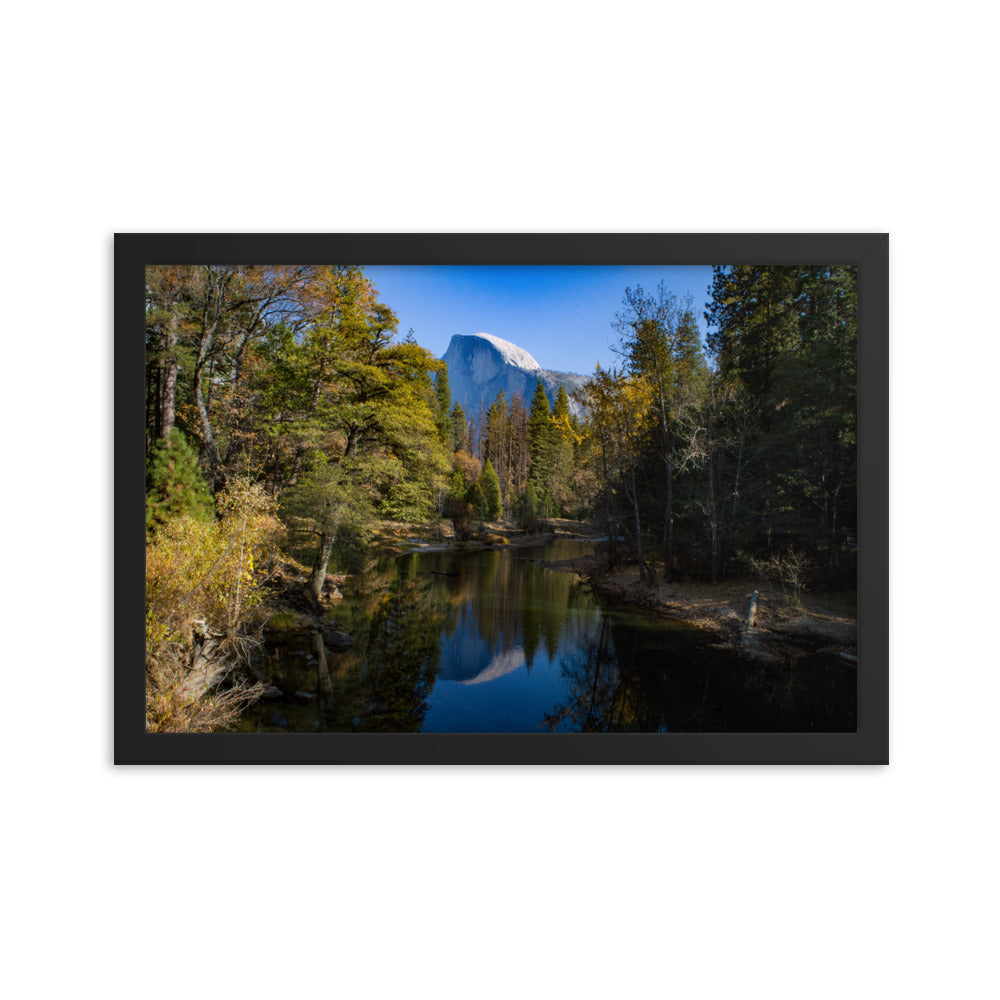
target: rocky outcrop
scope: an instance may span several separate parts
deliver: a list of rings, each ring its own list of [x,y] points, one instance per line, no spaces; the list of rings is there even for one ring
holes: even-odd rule
[[[571,397],[571,392],[587,381],[588,376],[571,373],[544,370],[528,352],[514,344],[488,334],[480,333],[469,335],[454,335],[442,359],[447,363],[450,387],[453,400],[461,404],[468,416],[475,416],[481,408],[487,410],[500,391],[510,400],[516,392],[521,395],[526,406],[530,406],[537,383],[541,383],[551,406],[555,402],[560,386],[564,387],[570,399],[570,411],[580,416],[582,409]]]

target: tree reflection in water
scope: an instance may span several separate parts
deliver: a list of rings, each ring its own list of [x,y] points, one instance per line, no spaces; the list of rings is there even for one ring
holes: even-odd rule
[[[567,702],[545,715],[540,726],[550,731],[569,728],[580,732],[605,732],[616,731],[614,720],[617,712],[624,708],[623,687],[615,656],[611,647],[611,629],[608,619],[603,619],[595,637],[578,646],[574,653],[562,660],[562,673],[567,683]]]
[[[409,580],[395,580],[384,593],[371,620],[360,695],[362,704],[357,728],[368,731],[414,732],[420,729],[428,708],[428,698],[438,675],[441,651],[439,637],[445,623],[446,607],[440,595],[429,583]]]
[[[710,649],[661,638],[667,635],[604,616],[597,636],[561,661],[566,697],[543,718],[542,727],[550,731],[613,732],[828,731],[853,727],[852,691],[840,666],[804,656],[778,664],[757,663]]]
[[[365,577],[337,609],[337,622],[355,640],[350,650],[326,650],[316,635],[302,644],[274,649],[270,669],[278,686],[290,695],[280,702],[262,704],[246,719],[245,729],[342,732],[697,732],[852,731],[856,729],[856,674],[835,658],[806,655],[780,663],[758,664],[716,647],[713,635],[619,609],[605,609],[570,575],[549,570],[543,560],[568,558],[587,549],[561,540],[536,550],[418,553],[387,561]]]

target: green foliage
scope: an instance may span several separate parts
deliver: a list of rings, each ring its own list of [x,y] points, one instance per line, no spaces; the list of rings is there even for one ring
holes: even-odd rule
[[[283,492],[280,504],[281,516],[291,531],[309,533],[315,535],[325,532],[335,533],[342,524],[365,525],[375,520],[377,498],[372,482],[379,470],[379,463],[356,456],[331,462],[325,453],[317,450],[307,458],[304,471],[297,484]]]
[[[449,480],[448,497],[449,501],[456,501],[465,502],[467,492],[469,487],[461,470],[456,468],[453,472]]]
[[[385,518],[398,521],[418,521],[429,517],[432,512],[432,504],[426,484],[402,478],[391,485],[379,506],[379,513]]]
[[[451,409],[451,395],[447,367],[444,362],[440,362],[441,366],[436,375],[435,384],[435,402],[436,418],[435,422],[442,445],[449,452],[456,450],[455,441],[455,426]]]
[[[545,491],[551,477],[553,442],[549,403],[540,379],[536,384],[529,413],[528,428],[529,457],[528,472],[528,481],[534,483],[537,491],[541,493]]]
[[[369,524],[348,521],[339,525],[336,532],[330,565],[339,572],[352,574],[362,572],[372,555],[372,532]]]
[[[152,447],[147,469],[146,510],[146,525],[148,533],[154,531],[172,519],[184,516],[196,518],[209,518],[213,511],[213,502],[201,474],[196,455],[180,430],[173,428],[166,440],[157,441]]]
[[[469,487],[466,496],[466,502],[472,507],[475,514],[480,520],[485,520],[488,516],[488,510],[486,497],[482,486],[479,479]]]
[[[428,699],[439,671],[441,648],[439,637],[446,620],[446,608],[438,593],[427,581],[397,580],[392,583],[380,601],[372,616],[368,639],[368,654],[370,662],[378,664],[378,669],[370,670],[365,679],[367,702],[375,710],[364,714],[364,729],[397,732],[418,731],[428,708]]]
[[[557,395],[556,401],[553,405],[552,410],[552,416],[557,424],[563,421],[569,422],[570,418],[569,401],[564,386],[560,385]]]
[[[534,485],[530,480],[526,486],[521,515],[521,526],[527,531],[531,532],[537,528],[538,518],[538,501]]]
[[[454,437],[453,436],[452,451],[469,451],[469,444],[468,423],[464,409],[457,401],[451,411],[451,420]]]
[[[846,542],[857,522],[856,426],[856,272],[850,267],[740,265],[715,269],[708,312],[713,369],[704,360],[690,303],[680,302],[662,285],[652,294],[630,288],[616,321],[624,364],[622,372],[598,372],[578,396],[588,411],[586,433],[576,446],[577,469],[571,468],[569,498],[560,495],[561,474],[550,477],[554,499],[565,509],[582,482],[596,483],[599,506],[613,530],[629,537],[642,565],[645,553],[661,554],[667,573],[676,558],[679,569],[719,579],[747,558],[767,559],[779,552],[799,552],[829,586],[852,581],[856,568]],[[562,432],[576,440],[571,420]]]
[[[491,462],[487,460],[479,481],[484,498],[484,516],[490,520],[498,520],[502,515],[502,499],[498,476]]]

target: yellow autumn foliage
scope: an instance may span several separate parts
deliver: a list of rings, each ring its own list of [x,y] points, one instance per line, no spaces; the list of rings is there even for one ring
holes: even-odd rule
[[[182,516],[166,523],[146,548],[146,653],[165,643],[188,645],[193,621],[202,618],[209,627],[223,630],[234,639],[262,599],[268,571],[276,558],[282,528],[275,515],[275,503],[259,485],[238,479],[217,498],[218,520],[208,521]]]

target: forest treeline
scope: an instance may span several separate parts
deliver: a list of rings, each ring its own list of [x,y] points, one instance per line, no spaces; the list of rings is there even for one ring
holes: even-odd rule
[[[530,400],[499,394],[485,413],[467,414],[451,400],[446,366],[409,335],[399,337],[397,316],[359,266],[149,266],[146,277],[147,654],[162,665],[182,646],[192,617],[234,636],[263,596],[264,581],[283,553],[309,567],[309,587],[318,597],[329,568],[353,572],[365,563],[378,522],[450,518],[460,539],[474,536],[484,522],[502,520],[532,530],[539,518],[562,516],[598,520],[647,579],[681,574],[715,580],[767,565],[779,573],[833,585],[851,582],[856,508],[856,277],[853,267],[751,266],[715,267],[706,317],[711,334],[703,346],[691,300],[679,301],[667,287],[627,289],[613,325],[619,336],[617,365],[597,371],[577,396],[583,416],[574,417],[563,389],[551,407],[540,382]]]
[[[583,464],[596,472],[597,502],[609,524],[630,539],[643,578],[661,572],[668,582],[677,572],[713,580],[751,570],[773,574],[797,590],[807,581],[824,586],[850,585],[854,581],[857,507],[856,424],[856,268],[742,265],[715,268],[706,317],[709,328],[707,350],[700,342],[691,301],[679,302],[662,283],[653,293],[629,288],[614,324],[620,336],[618,367],[598,371],[580,394],[588,413]]]

